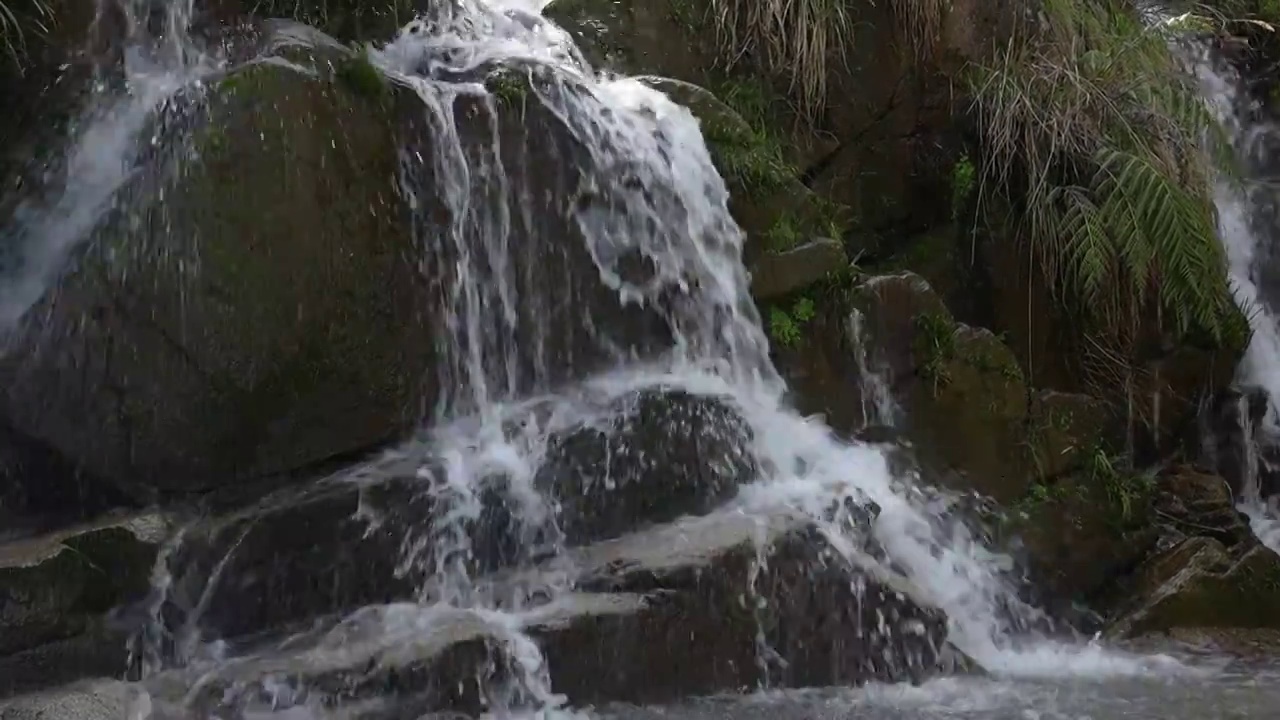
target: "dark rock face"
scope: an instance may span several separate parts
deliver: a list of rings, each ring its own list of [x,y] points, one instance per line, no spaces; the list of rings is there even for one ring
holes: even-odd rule
[[[368,63],[333,50],[293,46],[286,57],[318,70],[314,77],[278,64],[249,65],[221,80],[198,103],[174,103],[158,121],[165,141],[69,275],[33,310],[0,367],[4,408],[15,424],[93,473],[141,498],[272,483],[310,473],[315,465],[402,438],[418,425],[426,408],[443,404],[453,413],[473,411],[471,345],[480,344],[483,356],[508,360],[486,364],[484,381],[496,397],[526,396],[592,373],[622,354],[644,358],[670,344],[670,329],[660,313],[622,300],[600,277],[606,271],[640,282],[649,271],[638,257],[605,258],[599,268],[583,236],[593,223],[645,221],[620,214],[616,192],[636,192],[638,179],[590,192],[594,160],[570,128],[532,97],[529,72],[502,70],[517,86],[492,100],[462,93],[440,118],[407,88],[392,88]],[[654,213],[682,213],[673,198],[657,197]],[[470,166],[470,188],[450,170],[459,159]],[[445,196],[458,189],[471,193],[469,210]],[[422,160],[411,170],[398,162],[403,148]],[[583,90],[549,79],[551,91],[571,95]],[[483,297],[458,301],[463,281]],[[503,224],[494,222],[494,207],[510,208]],[[475,312],[479,333],[462,317]],[[651,232],[639,224],[615,232]]]
[[[534,483],[550,489],[559,504],[560,529],[569,545],[621,535],[640,526],[673,520],[682,515],[700,515],[710,512],[736,494],[739,487],[758,478],[758,468],[751,447],[753,439],[750,427],[725,401],[695,396],[683,391],[665,393],[646,391],[608,425],[574,430],[552,440],[547,459]]]
[[[33,310],[0,369],[6,381],[5,406],[13,422],[103,477],[146,497],[148,490],[191,492],[263,478],[395,437],[417,418],[431,344],[418,314],[428,307],[395,186],[396,148],[392,130],[374,103],[326,76],[310,77],[278,65],[255,65],[222,80],[201,103],[173,103],[159,120],[163,144],[79,260],[79,266]]]
[[[124,499],[107,484],[83,471],[47,446],[0,423],[0,541],[52,529],[56,527],[84,521],[122,503]]]

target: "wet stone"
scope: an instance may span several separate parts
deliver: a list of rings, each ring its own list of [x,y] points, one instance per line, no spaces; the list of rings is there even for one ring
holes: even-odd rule
[[[913,681],[963,664],[945,644],[946,622],[941,612],[914,603],[901,581],[866,573],[836,553],[816,530],[790,521],[770,528],[735,513],[721,513],[586,548],[575,560],[586,565],[576,593],[525,613],[522,627],[539,645],[551,690],[578,707],[612,702],[657,703],[727,691]],[[386,712],[367,715],[387,719],[441,711],[477,712],[519,697],[529,669],[509,627],[463,611],[444,613],[407,604],[361,610],[361,617],[293,644],[289,652],[266,653],[271,668],[295,668],[308,692],[296,701],[352,710],[376,701],[387,702]],[[258,685],[240,683],[231,694],[223,690],[255,674],[240,667],[207,687],[195,707],[231,718],[261,699]],[[749,537],[760,532],[773,539],[758,545]]]
[[[159,515],[140,515],[92,524],[0,546],[0,698],[94,675],[120,675],[127,666],[127,628],[114,621],[116,609],[146,596],[156,554],[169,529],[168,521]]]
[[[166,625],[176,628],[197,625],[208,637],[232,638],[291,627],[311,619],[372,604],[434,595],[446,581],[439,569],[459,560],[473,577],[546,559],[563,548],[606,539],[682,517],[704,515],[725,502],[758,474],[748,425],[726,401],[675,391],[649,391],[620,398],[601,419],[552,434],[542,466],[531,481],[554,514],[534,518],[503,476],[482,479],[474,497],[454,501],[448,491],[447,464],[425,447],[409,447],[305,488],[281,492],[245,510],[190,527],[171,563],[176,575],[165,605]]]

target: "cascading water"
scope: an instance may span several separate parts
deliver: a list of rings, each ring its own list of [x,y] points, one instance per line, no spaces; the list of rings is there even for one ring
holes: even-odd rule
[[[155,139],[145,137],[158,110],[181,91],[219,68],[220,61],[196,46],[189,34],[193,0],[175,0],[154,6],[149,0],[126,0],[117,6],[110,0],[100,0],[98,18],[117,11],[122,21],[123,88],[114,81],[109,70],[99,68],[86,106],[74,124],[64,166],[47,165],[45,180],[51,187],[21,203],[8,227],[0,227],[0,311],[0,335],[8,331],[42,296],[74,250],[102,220],[133,173],[141,151]]]
[[[1038,611],[1019,600],[1007,578],[1008,566],[947,512],[948,497],[893,474],[879,448],[842,442],[822,423],[799,416],[783,403],[784,384],[773,366],[741,258],[743,235],[728,212],[728,197],[691,112],[636,79],[597,76],[559,29],[542,19],[538,0],[461,0],[413,24],[370,58],[393,80],[417,93],[428,148],[408,142],[401,157],[401,186],[416,214],[419,248],[430,261],[449,270],[443,296],[448,335],[441,364],[446,393],[426,435],[342,476],[352,483],[397,474],[414,476],[434,509],[404,542],[401,572],[422,579],[415,603],[365,607],[324,633],[303,633],[271,648],[234,656],[215,640],[198,649],[184,639],[183,667],[158,670],[145,680],[160,718],[167,702],[184,708],[211,687],[244,718],[289,707],[297,718],[323,712],[307,701],[306,676],[342,666],[390,666],[469,637],[486,635],[500,647],[484,691],[494,712],[542,711],[561,702],[549,689],[545,663],[527,628],[552,619],[579,599],[572,590],[573,566],[587,561],[572,552],[550,496],[535,482],[555,432],[581,426],[608,428],[646,391],[682,392],[731,404],[748,425],[760,476],[721,512],[762,525],[779,516],[803,515],[876,576],[893,578],[919,602],[946,612],[951,642],[989,671],[1002,675],[1051,676],[1148,672],[1164,665],[1087,646],[1060,644],[1019,632],[1037,621]],[[557,292],[533,267],[518,267],[520,228],[545,209],[516,181],[496,120],[496,98],[480,80],[492,68],[514,69],[531,80],[529,97],[572,139],[573,153],[553,159],[577,164],[580,200],[567,212],[595,272],[623,308],[641,308],[662,318],[660,352],[621,345],[589,307],[556,308]],[[490,578],[468,528],[483,521],[489,492],[502,494],[518,539],[516,565],[552,568],[520,583]],[[886,555],[882,563],[856,551],[863,544],[829,514],[833,506],[872,504],[879,509],[870,532]],[[66,195],[96,214],[128,170],[112,162],[108,172]],[[60,257],[94,220],[88,214],[73,225],[48,226],[46,246]],[[578,350],[600,370],[585,380],[563,376]],[[548,322],[563,316],[576,348],[557,351]],[[589,609],[600,614],[627,611],[622,599]],[[891,422],[885,396],[874,400],[876,419]],[[428,190],[439,195],[441,207],[426,207]],[[698,432],[734,432],[709,425]]]
[[[1275,202],[1270,196],[1276,191],[1252,179],[1265,138],[1276,136],[1277,127],[1252,120],[1239,75],[1206,44],[1198,41],[1175,41],[1171,46],[1198,79],[1204,99],[1231,138],[1232,146],[1245,175],[1243,184],[1221,178],[1214,187],[1219,220],[1219,235],[1226,251],[1229,274],[1238,303],[1250,319],[1252,338],[1236,374],[1241,382],[1261,387],[1271,400],[1261,428],[1254,427],[1248,410],[1239,412],[1248,452],[1240,509],[1249,516],[1254,532],[1266,545],[1280,553],[1280,515],[1274,505],[1269,507],[1261,492],[1257,443],[1252,441],[1260,433],[1275,438],[1280,431],[1280,411],[1276,408],[1280,397],[1280,320],[1274,300],[1263,293],[1259,279],[1261,265],[1267,258],[1272,232],[1259,221],[1258,203]]]

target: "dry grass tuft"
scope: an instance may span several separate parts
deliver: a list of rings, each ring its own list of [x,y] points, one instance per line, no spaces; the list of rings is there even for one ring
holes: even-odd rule
[[[832,63],[842,63],[847,59],[854,34],[854,3],[869,0],[710,0],[710,9],[722,49],[730,65],[743,55],[752,54],[762,58],[768,67],[789,80],[803,115],[813,117],[820,111],[825,101],[829,69]],[[938,33],[948,0],[890,0],[900,25],[918,53],[927,56]]]

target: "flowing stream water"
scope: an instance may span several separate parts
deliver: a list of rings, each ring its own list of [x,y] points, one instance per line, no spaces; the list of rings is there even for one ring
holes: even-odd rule
[[[1254,703],[1280,703],[1274,693],[1233,700],[1240,678],[1191,659],[1052,639],[1033,632],[1043,614],[1018,599],[1008,559],[992,552],[950,510],[950,497],[893,472],[879,447],[841,441],[818,420],[802,417],[789,408],[751,297],[741,256],[743,236],[727,210],[728,197],[692,113],[636,79],[602,76],[590,68],[564,32],[540,18],[541,0],[463,0],[415,22],[370,57],[389,77],[417,94],[433,146],[427,157],[408,146],[402,155],[400,184],[411,200],[435,188],[446,206],[447,226],[422,225],[422,251],[454,268],[447,315],[451,340],[441,369],[452,391],[436,409],[429,433],[341,476],[355,483],[399,473],[416,476],[439,509],[405,542],[402,566],[426,571],[417,602],[363,608],[330,627],[238,655],[219,638],[185,637],[180,661],[148,667],[135,717],[176,718],[208,691],[241,718],[363,717],[355,710],[324,708],[307,701],[307,678],[331,668],[405,664],[472,636],[494,639],[512,672],[486,689],[495,715],[570,713],[549,686],[544,657],[528,629],[566,612],[627,612],[626,604],[592,606],[572,589],[572,566],[590,561],[565,547],[551,503],[532,482],[556,429],[605,422],[641,390],[678,389],[732,404],[749,425],[762,476],[717,514],[747,536],[779,517],[800,515],[819,525],[837,548],[859,548],[846,523],[831,521],[829,509],[846,501],[879,506],[871,532],[887,556],[882,562],[858,553],[853,558],[949,617],[949,639],[992,677],[935,681],[919,689],[871,688],[853,693],[765,695],[675,709],[689,718],[791,714],[797,717],[951,717],[1072,718],[1169,717],[1164,697],[1224,677],[1208,695],[1258,718]],[[660,313],[674,332],[667,351],[646,360],[617,347],[584,318],[582,330],[614,358],[611,369],[567,384],[556,380],[538,320],[519,311],[546,301],[516,262],[514,220],[534,207],[500,201],[522,181],[503,164],[498,132],[488,144],[465,143],[454,106],[462,100],[492,108],[496,100],[476,78],[476,71],[499,63],[534,75],[533,96],[584,147],[583,174],[598,202],[577,207],[573,220],[600,279],[622,300]],[[29,308],[52,272],[127,177],[146,116],[178,85],[198,81],[206,55],[176,52],[161,71],[129,75],[163,80],[134,93],[117,114],[92,115],[71,149],[95,170],[69,182],[59,201],[25,216],[27,284],[3,297],[5,317]],[[547,569],[513,590],[479,571],[466,527],[480,519],[482,491],[500,486],[522,532],[521,559]],[[640,533],[621,542],[633,557],[662,550]],[[868,414],[890,424],[896,411],[880,392]],[[1224,195],[1224,242],[1253,246],[1230,232],[1231,208]],[[623,717],[651,717],[648,708],[601,709]],[[164,597],[168,568],[157,566],[157,592]],[[636,256],[648,267],[638,278],[625,267]],[[188,41],[179,29],[168,36],[179,45]]]

